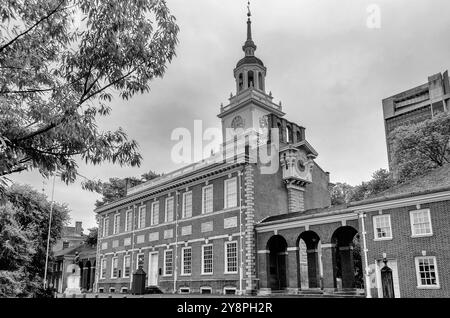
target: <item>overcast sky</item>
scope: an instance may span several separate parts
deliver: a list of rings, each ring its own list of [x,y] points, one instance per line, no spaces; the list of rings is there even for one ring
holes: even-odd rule
[[[282,100],[287,119],[306,127],[307,139],[319,153],[317,161],[325,171],[331,172],[331,182],[346,182],[354,185],[369,179],[375,170],[387,167],[387,159],[382,111],[382,99],[426,82],[428,76],[450,68],[450,17],[450,1],[446,0],[275,0],[252,0],[253,37],[257,47],[256,56],[262,59],[268,69],[266,84],[267,91],[272,91],[275,102]],[[138,176],[146,171],[169,172],[179,167],[170,161],[170,152],[175,143],[170,138],[172,131],[179,127],[193,128],[194,120],[203,120],[203,128],[220,127],[220,121],[217,117],[221,103],[227,104],[230,92],[235,93],[233,70],[238,60],[243,57],[242,46],[246,37],[246,0],[167,0],[181,28],[176,58],[169,66],[164,78],[154,81],[150,94],[138,96],[127,102],[117,99],[113,101],[111,117],[99,124],[105,129],[124,128],[130,136],[138,141],[144,159],[141,168],[130,168],[108,165],[89,167],[80,163],[80,173],[91,178],[106,180],[111,177]],[[95,201],[101,196],[81,190],[80,182],[68,186],[57,181],[54,200],[67,203],[71,210],[72,223],[82,221],[85,229],[96,226],[93,210]],[[50,195],[51,181],[42,179],[36,171],[13,176],[15,182],[30,184]],[[377,4],[381,10],[381,29],[369,29],[366,24],[368,16],[367,7],[371,4]]]

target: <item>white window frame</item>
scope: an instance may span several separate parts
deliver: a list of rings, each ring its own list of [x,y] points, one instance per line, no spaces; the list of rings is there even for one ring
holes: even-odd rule
[[[202,286],[204,287],[200,287],[200,294],[203,294],[204,289],[205,290],[209,290],[211,295],[213,291],[212,287],[206,286]]]
[[[105,237],[109,236],[109,216],[103,219],[103,237]]]
[[[237,181],[237,177],[233,177],[224,181],[224,209],[228,209],[235,208],[238,206],[238,192],[237,185],[238,185]],[[230,183],[233,182],[235,183],[236,194],[236,198],[233,206],[228,206],[228,194],[229,196],[228,189],[228,183]]]
[[[182,294],[190,294],[190,288],[188,287],[180,287],[179,289],[179,293]]]
[[[114,287],[110,287],[109,290],[110,295],[111,293],[115,293],[116,292],[116,288]]]
[[[372,221],[373,221],[374,239],[376,241],[391,240],[393,239],[392,226],[391,219],[391,215],[389,214],[380,214],[382,215],[377,215],[373,216]],[[376,220],[381,218],[385,218],[386,216],[388,219],[390,234],[390,236],[382,237],[378,237],[377,226]]]
[[[151,203],[151,214],[150,218],[151,226],[154,226],[159,224],[160,205],[159,201],[158,201]],[[155,215],[155,209],[156,205],[158,208],[157,213],[158,211],[156,218]]]
[[[420,289],[440,289],[440,284],[438,271],[437,260],[435,256],[418,256],[420,257],[415,257],[415,267],[417,282],[417,288]],[[423,285],[421,280],[419,266],[419,261],[422,259],[433,259],[435,271],[436,285]]]
[[[164,250],[164,257],[163,272],[163,276],[165,277],[169,277],[173,276],[174,270],[174,261],[175,263],[174,256],[174,250],[172,249],[168,249]],[[172,259],[171,272],[169,275],[167,272],[167,254],[168,252],[172,253]]]
[[[236,241],[229,241],[224,243],[224,265],[225,265],[224,269],[224,273],[227,274],[237,274],[239,269],[239,257],[238,259],[239,251],[238,242]],[[228,255],[227,251],[228,245],[232,245],[230,244],[235,244],[236,246],[236,271],[228,271],[228,264],[229,260],[228,259]]]
[[[125,232],[129,232],[132,231],[133,227],[133,211],[134,210],[130,209],[125,212]],[[129,223],[130,219],[131,219],[131,223]],[[131,218],[130,217],[131,215]]]
[[[117,265],[116,270],[117,268],[117,273],[118,275],[119,268],[119,264],[118,257],[113,257],[111,260],[111,279],[116,279],[119,277],[114,275],[114,261],[117,261]]]
[[[114,222],[113,227],[113,233],[114,235],[120,233],[120,213],[116,213],[118,214],[115,214],[113,220]]]
[[[432,224],[431,215],[430,209],[422,209],[420,210],[413,210],[409,212],[410,216],[411,238],[421,237],[428,237],[433,235],[433,228]],[[422,212],[426,212],[427,214],[430,227],[430,233],[422,234],[415,234],[414,231],[413,215],[416,213],[420,213]]]
[[[120,291],[120,293],[124,294],[128,293],[128,288],[126,287],[122,287]]]
[[[206,245],[202,245],[202,250],[201,269],[201,275],[213,275],[214,271],[214,249],[213,244],[204,244]],[[207,247],[211,247],[212,252],[211,259],[211,272],[205,272],[205,248]]]
[[[191,276],[192,274],[192,260],[193,262],[192,255],[192,247],[190,246],[186,247],[183,247],[181,251],[181,258],[182,256],[181,265],[181,276]],[[185,273],[185,253],[184,255],[185,250],[190,250],[191,254],[190,265],[190,273]]]
[[[107,265],[107,260],[106,258],[102,258],[100,262],[100,279],[106,279],[107,267],[106,269]]]
[[[145,253],[138,253],[136,259],[136,271],[139,267],[139,257],[142,256],[143,256],[144,262],[143,262],[144,264],[142,264],[143,270],[144,268],[145,262]]]
[[[173,222],[174,218],[174,203],[175,205],[174,197],[169,197],[165,199],[165,223]],[[169,220],[168,215],[168,210],[169,202],[172,202],[172,216],[171,220]]]
[[[131,255],[125,255],[123,258],[123,278],[129,278],[131,274],[132,270],[131,265]],[[129,273],[127,276],[126,271],[126,259],[129,259]]]
[[[184,219],[191,218],[192,216],[192,210],[193,200],[192,191],[188,191],[188,192],[183,193],[183,197],[182,212],[182,218]],[[186,198],[189,194],[190,198],[190,202],[191,200],[189,216],[186,215]]]
[[[226,291],[229,290],[235,291],[234,292],[236,295],[237,293],[237,288],[235,287],[224,287],[223,292],[224,295],[227,295]]]
[[[214,189],[213,184],[212,184],[202,188],[202,214],[208,214],[214,212]],[[211,206],[211,211],[206,211],[205,198],[206,198],[205,194],[206,190],[208,190],[211,189],[211,202],[212,202]]]

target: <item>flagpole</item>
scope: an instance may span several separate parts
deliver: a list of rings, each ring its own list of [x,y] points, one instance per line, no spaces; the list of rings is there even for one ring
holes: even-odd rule
[[[54,202],[54,197],[55,183],[56,175],[54,175],[53,178],[52,194],[51,198],[50,213],[48,231],[47,243],[46,252],[45,271],[44,274],[44,289],[48,288],[47,287],[47,275],[48,267],[49,249],[50,243],[51,229],[52,217]]]

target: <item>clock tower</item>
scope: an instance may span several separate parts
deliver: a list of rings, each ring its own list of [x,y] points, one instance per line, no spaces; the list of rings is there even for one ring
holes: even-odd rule
[[[254,55],[257,48],[252,37],[252,25],[250,7],[248,11],[247,30],[247,39],[242,48],[245,55],[237,64],[234,70],[234,76],[236,83],[236,95],[232,93],[229,99],[229,104],[225,106],[221,106],[219,117],[222,121],[222,126],[223,142],[225,144],[237,135],[243,134],[247,135],[267,128],[268,122],[267,115],[273,114],[282,118],[285,114],[282,110],[281,102],[277,104],[273,102],[273,98],[271,93],[266,93],[265,81],[267,70],[262,61]]]

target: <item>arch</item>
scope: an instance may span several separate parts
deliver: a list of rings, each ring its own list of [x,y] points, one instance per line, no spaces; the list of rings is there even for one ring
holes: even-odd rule
[[[262,72],[258,72],[258,88],[263,91],[264,91],[264,80]]]
[[[350,288],[360,288],[363,283],[362,280],[362,267],[361,256],[359,246],[359,234],[357,230],[350,226],[342,226],[335,230],[332,236],[331,241],[334,246],[332,253],[333,261],[333,273],[336,287],[345,289]]]
[[[320,238],[318,234],[313,231],[305,231],[298,236],[297,243],[298,248],[299,246],[298,261],[298,267],[300,272],[301,288],[321,288],[321,255]]]
[[[287,286],[287,242],[283,237],[279,235],[275,235],[270,238],[267,244],[267,250],[269,251],[268,258],[268,284],[272,291],[284,290]]]
[[[291,126],[290,125],[286,125],[286,142],[288,143],[292,143],[293,141],[293,130]]]
[[[243,73],[240,73],[238,77],[238,92],[241,92],[244,88],[244,80]]]
[[[254,73],[251,69],[249,72],[248,70],[248,88],[256,87],[255,86],[255,78]]]

